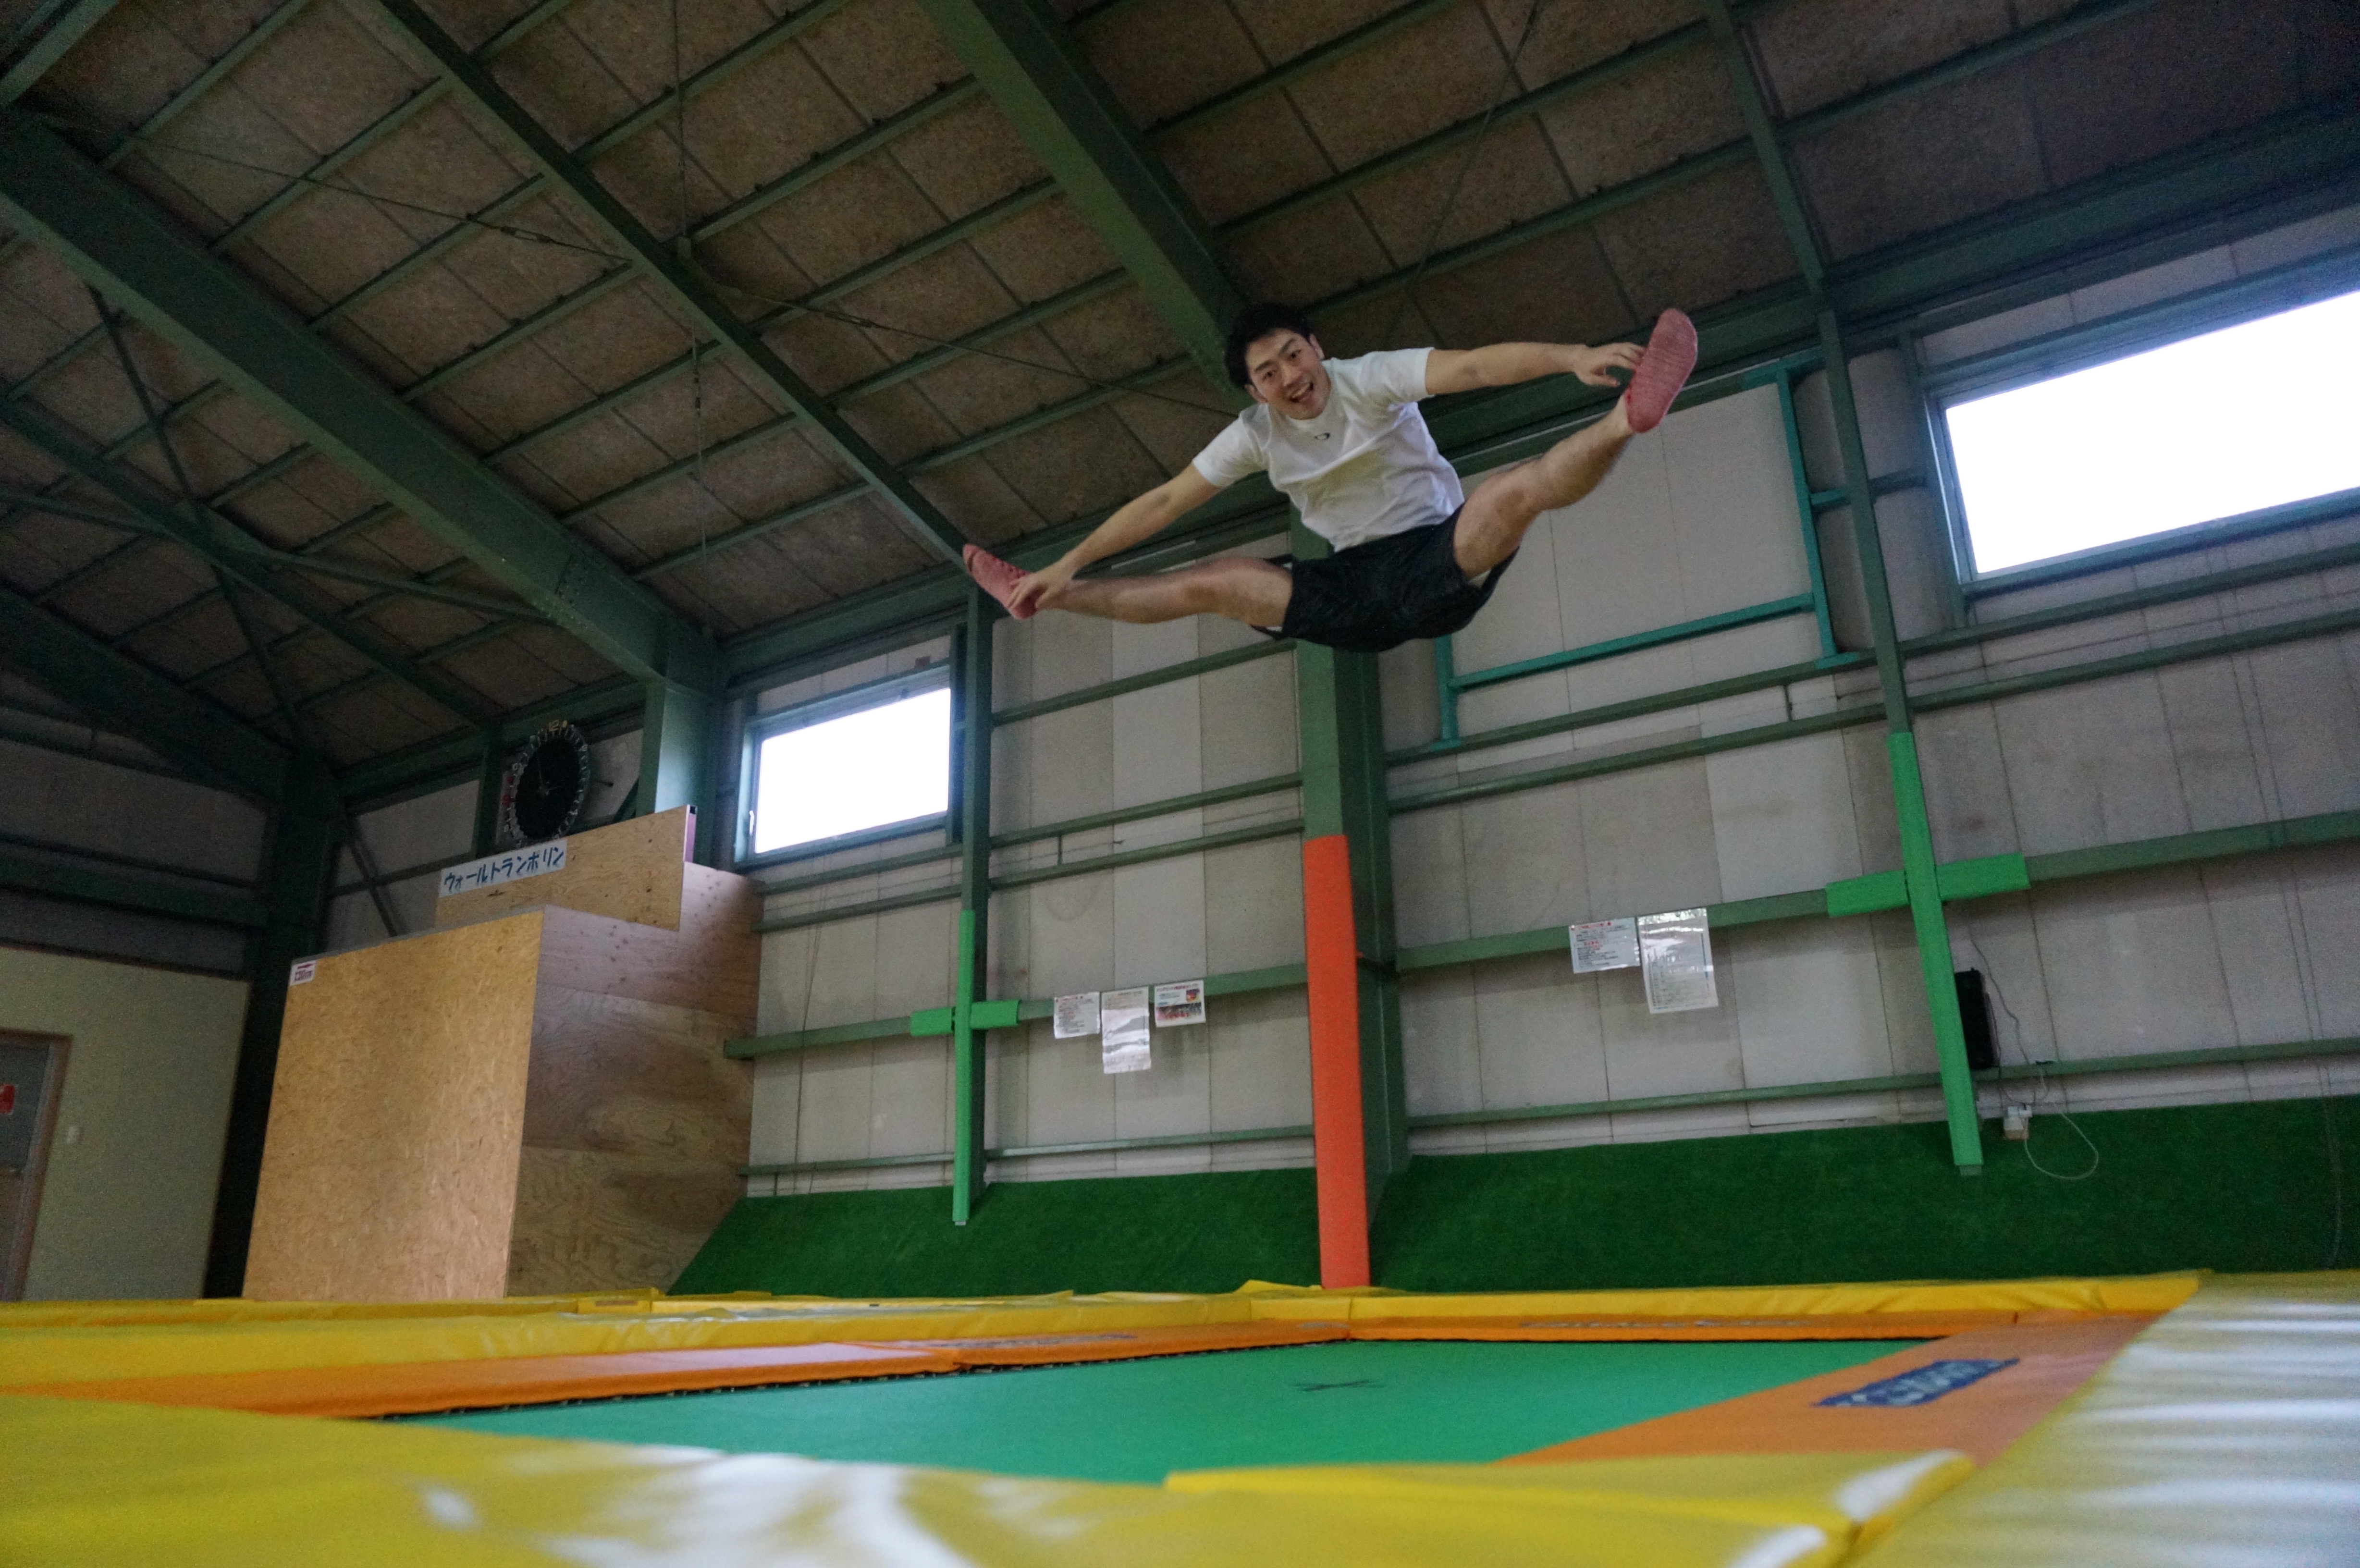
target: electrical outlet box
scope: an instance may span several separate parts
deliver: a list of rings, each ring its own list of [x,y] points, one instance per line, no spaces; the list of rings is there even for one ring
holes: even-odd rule
[[[2008,1140],[2022,1141],[2027,1140],[2032,1112],[2030,1106],[2018,1104],[2006,1106],[2003,1117],[2004,1137]]]

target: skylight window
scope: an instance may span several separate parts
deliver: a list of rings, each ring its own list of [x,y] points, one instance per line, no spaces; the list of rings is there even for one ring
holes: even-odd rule
[[[2360,360],[2360,293],[2352,293],[2038,382],[1950,404],[1944,411],[1976,572],[1986,573],[2360,486],[2360,384],[2349,368]]]
[[[951,696],[945,686],[802,724],[793,723],[760,739],[757,750],[752,852],[763,854],[943,815],[947,810],[950,772]]]

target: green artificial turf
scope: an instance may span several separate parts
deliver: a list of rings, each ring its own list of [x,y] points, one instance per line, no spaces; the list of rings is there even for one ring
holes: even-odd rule
[[[836,1296],[1003,1295],[1073,1290],[1227,1292],[1250,1277],[1306,1284],[1317,1279],[1316,1192],[1309,1170],[1283,1170],[994,1185],[966,1226],[950,1225],[946,1188],[909,1189],[740,1201],[672,1289],[678,1294],[748,1290]]]
[[[2360,1096],[2092,1113],[2076,1118],[2096,1145],[2101,1163],[2088,1181],[2050,1180],[1988,1123],[1984,1174],[1962,1179],[1950,1165],[1940,1124],[1792,1132],[1492,1155],[1418,1158],[1387,1187],[1372,1234],[1378,1282],[1417,1290],[1603,1288],[2145,1272],[2192,1268],[2259,1271],[2317,1269],[2360,1258],[2360,1170],[2344,1179],[2329,1149],[2360,1149]],[[967,1227],[950,1225],[945,1189],[920,1189],[740,1201],[673,1288],[682,1293],[746,1290],[845,1296],[1017,1294],[1060,1290],[1229,1290],[1250,1278],[1307,1284],[1317,1281],[1315,1188],[1308,1170],[995,1184]],[[2056,1116],[2037,1118],[2033,1149],[2051,1171],[2077,1173],[2091,1153]],[[2338,1191],[2348,1186],[2348,1212],[2338,1235]]]
[[[1255,1465],[1483,1462],[1873,1360],[1906,1347],[1891,1341],[1699,1344],[1353,1343],[1155,1357],[1127,1361],[606,1401],[431,1418],[437,1424],[494,1433],[784,1453],[833,1460],[913,1464],[1019,1475],[1153,1484],[1174,1470]]]

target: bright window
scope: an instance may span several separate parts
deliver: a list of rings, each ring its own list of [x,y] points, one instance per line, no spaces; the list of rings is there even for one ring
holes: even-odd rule
[[[1945,415],[1976,572],[1988,572],[2360,486],[2360,383],[2350,368],[2360,360],[2360,293],[2353,293],[2038,382],[1949,405]]]
[[[793,723],[759,739],[757,750],[752,852],[761,854],[942,814],[947,811],[951,751],[951,699],[947,688],[938,688],[828,715],[825,709],[809,723]]]

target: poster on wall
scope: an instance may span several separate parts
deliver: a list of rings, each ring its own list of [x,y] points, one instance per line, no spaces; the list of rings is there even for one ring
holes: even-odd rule
[[[1098,993],[1081,993],[1055,997],[1054,1001],[1054,1038],[1060,1040],[1087,1037],[1098,1034],[1100,1029],[1100,996]]]
[[[1717,1007],[1718,1002],[1706,909],[1693,909],[1639,917],[1636,925],[1650,1012],[1658,1014]]]
[[[1639,966],[1640,955],[1636,920],[1628,916],[1611,920],[1574,923],[1568,927],[1573,970],[1578,975]]]
[[[1150,990],[1145,986],[1104,992],[1100,996],[1100,1014],[1103,1072],[1109,1074],[1146,1070],[1150,1065]]]
[[[1171,1028],[1204,1024],[1207,1020],[1205,983],[1201,979],[1157,985],[1153,991],[1153,1021],[1156,1028]]]

